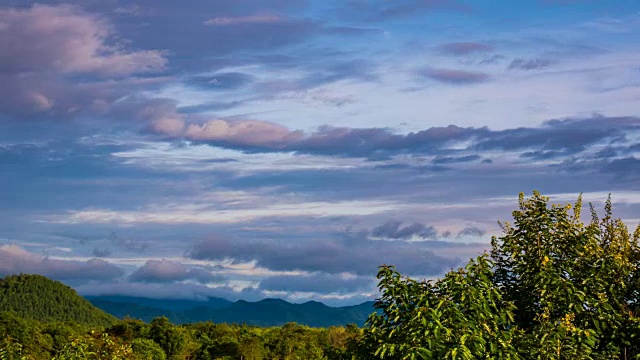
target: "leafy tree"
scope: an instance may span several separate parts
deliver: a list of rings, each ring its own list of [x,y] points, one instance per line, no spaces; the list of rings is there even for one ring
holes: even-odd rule
[[[90,334],[84,335],[73,339],[62,348],[56,355],[53,360],[136,360],[132,349],[130,345],[123,342],[119,339],[111,336],[107,333],[97,333],[92,331]]]
[[[512,341],[515,331],[512,325],[514,307],[503,300],[498,288],[491,281],[492,263],[485,255],[471,261],[465,268],[450,272],[442,279],[436,282],[428,281],[418,281],[404,277],[391,266],[382,266],[378,274],[379,286],[382,294],[374,306],[381,311],[370,316],[362,340],[362,350],[360,356],[364,358],[399,359],[468,359],[489,358],[504,359],[517,358]]]
[[[365,359],[473,359],[477,358],[496,359],[640,359],[640,319],[636,316],[640,306],[640,227],[631,235],[622,220],[613,218],[610,198],[605,205],[605,215],[601,220],[591,206],[591,221],[585,225],[581,220],[581,198],[573,205],[549,205],[549,199],[536,192],[527,200],[520,194],[518,210],[513,212],[514,224],[504,223],[502,236],[493,238],[490,259],[486,254],[469,262],[464,269],[451,271],[438,281],[417,281],[401,276],[393,267],[382,266],[378,274],[381,295],[375,306],[380,311],[370,316],[359,344],[358,357]]]
[[[300,359],[311,360],[324,358],[324,354],[317,338],[312,330],[305,326],[290,322],[279,328],[275,328],[271,333],[267,345],[271,353],[271,357],[284,360],[296,360]]]
[[[140,360],[165,360],[166,356],[162,348],[156,343],[152,340],[139,338],[136,338],[131,341],[131,348],[135,359]]]
[[[166,317],[158,317],[151,321],[149,332],[149,337],[158,344],[159,344],[169,359],[177,355],[179,355],[184,348],[187,341],[186,332],[172,324]]]
[[[607,358],[638,355],[637,347],[632,346],[638,335],[635,314],[638,304],[638,271],[640,263],[639,230],[632,237],[622,221],[613,218],[610,198],[606,201],[604,218],[600,220],[591,206],[591,220],[586,226],[581,220],[582,201],[580,197],[575,205],[548,205],[548,198],[535,192],[528,200],[521,194],[519,198],[519,209],[513,212],[514,224],[502,223],[503,236],[492,239],[492,257],[496,264],[494,280],[505,295],[505,299],[512,302],[517,308],[516,324],[524,330],[522,349],[523,355],[553,359]]]

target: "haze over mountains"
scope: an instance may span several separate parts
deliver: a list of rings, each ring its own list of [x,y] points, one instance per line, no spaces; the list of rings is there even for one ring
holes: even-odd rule
[[[72,320],[83,324],[103,325],[115,322],[115,318],[131,317],[148,322],[157,317],[165,316],[174,323],[188,323],[210,321],[217,323],[235,323],[262,326],[278,326],[290,322],[317,327],[352,324],[363,325],[368,316],[373,310],[373,302],[366,302],[359,305],[343,307],[330,307],[318,302],[311,301],[301,304],[294,304],[278,299],[266,299],[256,302],[239,301],[233,302],[219,298],[210,298],[206,301],[186,300],[167,300],[120,296],[94,296],[83,298],[71,288],[59,282],[37,275],[20,275],[6,277],[0,281],[0,311],[12,311],[23,317],[40,321],[61,321]]]

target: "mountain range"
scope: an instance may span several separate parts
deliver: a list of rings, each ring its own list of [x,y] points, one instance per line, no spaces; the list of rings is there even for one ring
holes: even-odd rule
[[[115,322],[117,318],[131,317],[148,322],[157,317],[165,316],[174,323],[188,323],[210,321],[217,323],[240,323],[259,326],[279,326],[289,322],[316,327],[325,327],[352,324],[362,326],[370,313],[374,311],[373,302],[366,302],[358,305],[341,307],[331,307],[319,302],[311,301],[299,305],[278,299],[266,299],[255,302],[241,300],[233,302],[219,298],[210,298],[205,301],[182,299],[178,300],[120,296],[92,296],[84,298],[77,294],[75,290],[68,286],[40,275],[28,275],[22,274],[7,276],[0,280],[0,311],[14,312],[21,317],[45,322],[54,321],[73,321],[83,324],[104,326]]]
[[[255,302],[241,300],[233,302],[219,298],[210,298],[206,301],[190,300],[151,299],[138,297],[116,296],[91,296],[86,297],[92,304],[110,314],[122,319],[127,316],[147,321],[159,316],[165,316],[174,323],[187,323],[209,321],[216,323],[243,323],[259,326],[278,326],[291,322],[317,327],[327,327],[352,323],[362,326],[370,313],[374,311],[373,302],[366,302],[358,305],[341,307],[331,307],[319,302],[311,301],[299,305],[278,299],[266,299]]]

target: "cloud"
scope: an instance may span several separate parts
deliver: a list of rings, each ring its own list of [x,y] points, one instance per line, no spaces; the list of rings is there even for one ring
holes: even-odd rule
[[[251,287],[240,290],[227,286],[210,287],[202,284],[178,282],[176,283],[140,283],[118,282],[104,282],[98,283],[82,284],[74,287],[79,293],[85,296],[101,296],[116,295],[160,299],[192,299],[205,301],[212,297],[222,298],[233,301],[240,299],[248,301],[256,301],[268,297],[261,291]]]
[[[462,163],[475,161],[480,159],[480,156],[476,154],[472,154],[472,155],[461,156],[457,157],[445,156],[439,156],[435,158],[432,162],[435,164],[445,164]]]
[[[367,276],[343,276],[317,273],[306,275],[284,275],[267,277],[260,282],[259,289],[266,291],[307,292],[325,294],[335,293],[342,294],[347,294],[362,290],[371,290],[375,289],[374,278]]]
[[[166,283],[190,280],[194,280],[201,283],[207,283],[216,281],[220,281],[223,277],[215,276],[206,270],[195,268],[190,268],[179,262],[162,259],[160,260],[149,260],[141,267],[129,276],[129,280],[134,282],[155,283]]]
[[[108,257],[111,255],[111,251],[107,248],[105,248],[95,247],[93,250],[92,255],[97,258],[101,258]]]
[[[464,5],[457,1],[449,0],[400,0],[392,2],[381,0],[370,1],[362,0],[351,0],[344,3],[337,13],[345,18],[352,20],[371,21],[385,21],[414,16],[418,16],[426,12],[437,11],[450,11],[465,12],[469,10],[468,6]]]
[[[276,147],[281,144],[293,141],[302,137],[302,133],[289,130],[276,124],[262,121],[243,120],[235,121],[216,119],[207,122],[201,125],[196,124],[192,124],[188,126],[185,132],[186,138],[193,140],[215,141],[228,142],[242,146],[261,146]]]
[[[249,74],[238,72],[222,72],[218,73],[215,73],[211,75],[199,75],[188,78],[186,82],[188,86],[194,86],[202,89],[211,90],[233,90],[241,88],[252,82],[254,78]]]
[[[112,35],[109,23],[97,16],[85,13],[72,6],[62,5],[58,6],[34,5],[28,9],[0,9],[0,21],[2,25],[0,32],[0,47],[4,49],[0,58],[0,70],[11,73],[38,72],[54,69],[63,73],[88,73],[106,75],[126,75],[143,72],[156,72],[162,70],[166,64],[166,60],[160,51],[155,50],[141,51],[129,51],[107,42]]]
[[[202,24],[209,26],[229,26],[243,24],[257,24],[272,23],[276,23],[284,21],[282,17],[275,15],[263,14],[265,15],[251,15],[247,16],[227,17],[217,17],[207,20]]]
[[[313,133],[307,134],[298,130],[290,130],[282,126],[268,122],[256,120],[231,120],[218,119],[199,124],[191,124],[179,135],[172,134],[167,131],[162,131],[164,127],[171,129],[179,129],[183,126],[181,121],[177,121],[171,125],[159,126],[152,129],[158,134],[215,144],[219,146],[250,151],[262,151],[266,152],[281,151],[285,152],[292,151],[316,154],[358,156],[372,156],[376,153],[402,152],[411,148],[420,149],[426,152],[430,149],[436,149],[448,143],[466,139],[474,135],[486,132],[486,129],[463,128],[455,126],[429,128],[422,131],[405,135],[394,134],[391,129],[377,128],[366,128],[362,129],[324,126]]]
[[[477,227],[473,226],[468,226],[458,232],[457,236],[458,238],[463,237],[480,237],[484,235],[485,231]]]
[[[605,163],[602,167],[601,172],[605,174],[610,174],[620,178],[635,179],[637,178],[638,174],[640,174],[640,160],[634,156],[624,157],[626,158],[615,159]]]
[[[397,209],[395,202],[379,201],[346,201],[286,202],[281,201],[254,208],[211,209],[210,204],[171,204],[159,207],[155,206],[146,209],[130,210],[123,210],[91,209],[71,211],[64,215],[56,215],[44,221],[53,223],[74,224],[92,223],[97,224],[163,224],[167,225],[188,224],[221,224],[238,223],[263,218],[296,217],[313,216],[318,217],[343,216],[363,216]],[[146,249],[148,244],[118,240],[120,246],[142,251]]]
[[[94,280],[103,281],[116,279],[122,277],[124,273],[120,268],[106,261],[99,259],[93,259],[86,261],[60,260],[48,258],[31,253],[16,245],[2,245],[0,248],[0,274],[4,275],[22,273],[29,273],[40,274],[57,280],[76,281],[87,281]]]
[[[156,50],[128,50],[118,39],[110,23],[100,16],[87,13],[76,7],[65,5],[52,6],[36,4],[28,8],[21,9],[5,8],[0,10],[0,48],[4,49],[0,55],[0,106],[12,113],[20,115],[46,114],[67,117],[88,112],[99,115],[105,113],[113,102],[141,87],[147,86],[154,81],[130,76],[143,76],[164,71],[167,61],[163,52]]]
[[[455,42],[451,43],[443,44],[436,48],[442,53],[457,56],[462,56],[471,54],[476,53],[480,53],[489,52],[494,50],[493,46],[487,44],[474,42]]]
[[[509,70],[538,70],[546,68],[552,65],[554,62],[548,59],[539,59],[541,58],[533,59],[523,59],[519,58],[513,60],[508,67]]]
[[[467,85],[487,82],[491,79],[488,74],[480,72],[439,68],[429,68],[419,73],[423,77],[444,83],[455,85]]]
[[[375,238],[390,239],[400,239],[407,240],[416,237],[424,239],[434,239],[438,237],[438,233],[434,227],[419,223],[413,223],[402,227],[402,222],[392,220],[384,224],[376,227],[371,231],[371,235]]]
[[[491,135],[479,140],[472,148],[483,150],[504,150],[531,149],[545,151],[566,151],[566,153],[574,153],[582,151],[593,144],[609,141],[621,140],[625,138],[629,131],[640,131],[640,118],[629,117],[613,118],[605,118],[598,115],[591,118],[581,119],[552,120],[544,123],[540,128],[526,128],[508,129],[492,133]]]
[[[414,275],[431,276],[440,274],[460,264],[460,259],[440,256],[430,250],[432,244],[421,242],[387,241],[369,240],[361,234],[357,234],[339,239],[330,240],[322,239],[307,241],[269,242],[234,242],[218,238],[205,240],[195,245],[189,256],[201,260],[216,260],[231,259],[237,262],[248,262],[255,261],[257,266],[273,270],[297,270],[332,274],[349,273],[366,276],[371,276],[376,273],[377,267],[383,264],[397,265],[401,272]]]
[[[250,152],[292,152],[309,154],[382,159],[401,154],[415,154],[434,155],[433,164],[450,164],[476,161],[480,159],[479,152],[493,150],[523,150],[522,155],[526,157],[546,158],[569,155],[586,150],[589,146],[608,141],[628,140],[629,132],[640,132],[640,119],[635,117],[594,117],[547,121],[538,127],[492,130],[487,128],[461,127],[453,125],[445,127],[434,127],[406,134],[399,134],[388,128],[368,128],[322,127],[310,134],[299,130],[291,130],[273,123],[256,120],[229,120],[219,119],[186,127],[181,120],[167,130],[157,126],[154,132],[169,137],[203,142],[218,146]],[[452,157],[452,152],[463,153]]]

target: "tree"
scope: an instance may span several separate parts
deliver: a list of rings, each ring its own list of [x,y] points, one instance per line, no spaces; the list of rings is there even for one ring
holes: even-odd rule
[[[153,341],[148,339],[136,338],[131,341],[131,347],[136,359],[141,360],[165,360],[166,356],[163,350],[158,344]]]
[[[491,282],[491,274],[492,263],[485,255],[469,262],[465,268],[450,272],[437,282],[413,280],[402,276],[392,266],[382,266],[378,274],[379,286],[382,295],[374,304],[379,313],[373,313],[369,318],[361,341],[362,347],[360,354],[361,358],[400,359],[471,359],[486,358],[505,359],[518,358],[512,341],[515,331],[512,327],[513,315],[513,306],[503,300],[498,288]]]
[[[163,350],[167,358],[171,359],[174,355],[179,355],[185,346],[187,340],[185,331],[175,326],[165,317],[159,317],[152,320],[149,329],[149,337],[159,345]]]
[[[89,334],[85,335],[70,340],[56,355],[52,360],[135,360],[135,356],[130,345],[123,342],[119,339],[111,336],[107,333],[98,333],[93,331]]]
[[[548,205],[549,199],[535,192],[530,199],[525,199],[522,193],[519,198],[519,209],[513,212],[514,224],[502,224],[504,235],[493,238],[491,255],[496,264],[494,281],[508,300],[517,307],[516,324],[524,331],[523,348],[528,356],[538,355],[545,358],[610,358],[624,355],[628,357],[640,354],[634,344],[639,332],[635,315],[638,305],[638,273],[640,261],[640,249],[638,245],[639,229],[632,237],[622,221],[613,217],[610,197],[606,202],[604,219],[600,220],[592,206],[590,223],[586,226],[581,220],[582,197],[573,205]]]
[[[438,281],[418,281],[404,277],[391,266],[382,266],[378,274],[381,295],[375,305],[379,312],[370,316],[360,342],[359,356],[364,359],[473,359],[477,358],[496,359],[640,359],[640,320],[637,315],[640,308],[640,227],[631,235],[622,220],[613,218],[610,198],[605,204],[605,216],[601,220],[591,206],[591,221],[586,225],[581,222],[581,198],[573,205],[549,205],[549,199],[535,192],[530,199],[519,196],[519,209],[513,212],[514,224],[502,223],[503,235],[493,238],[490,259],[486,254],[471,261],[462,269],[451,271]]]

